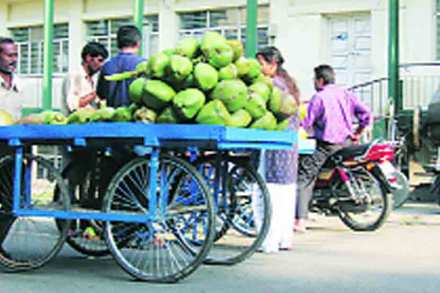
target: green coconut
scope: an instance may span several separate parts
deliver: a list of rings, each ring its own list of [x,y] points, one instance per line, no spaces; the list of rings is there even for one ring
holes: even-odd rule
[[[269,100],[269,110],[275,113],[279,113],[281,108],[282,100],[282,95],[280,90],[276,87],[275,86],[272,90],[271,96]]]
[[[201,63],[197,64],[194,70],[194,77],[196,85],[203,91],[209,91],[213,89],[218,83],[219,78],[218,73],[216,69],[210,65],[206,63]]]
[[[180,120],[178,115],[171,105],[165,108],[159,116],[156,121],[157,123],[166,124],[176,124],[180,122],[182,120]]]
[[[277,126],[276,130],[283,131],[283,130],[287,130],[289,127],[290,122],[290,118],[286,119],[285,119],[278,123]]]
[[[162,52],[159,52],[150,57],[148,61],[147,72],[147,76],[150,77],[157,78],[161,78],[165,77],[170,66],[171,61],[170,56]]]
[[[185,120],[189,120],[195,117],[205,103],[206,99],[204,93],[197,89],[192,88],[179,92],[173,99],[173,104],[174,108],[180,117]]]
[[[222,80],[230,80],[237,79],[238,77],[238,71],[235,65],[234,64],[230,64],[227,66],[222,68],[219,72],[219,79]]]
[[[234,52],[232,48],[227,44],[225,43],[221,43],[223,44],[218,44],[214,46],[209,49],[206,55],[205,55],[211,65],[218,69],[220,69],[232,63],[234,58]]]
[[[267,76],[263,75],[265,74],[260,74],[255,80],[255,82],[261,82],[266,84],[270,89],[271,91],[273,88],[273,82],[271,78]]]
[[[200,47],[200,42],[196,38],[190,37],[189,38],[185,38],[178,42],[178,43],[175,49],[175,54],[176,54],[192,59],[197,56],[197,52],[199,51]]]
[[[147,79],[142,77],[140,78],[138,78],[131,83],[129,87],[129,94],[130,100],[134,103],[139,103],[143,100],[142,99],[144,93],[144,89]]]
[[[235,127],[239,127],[244,128],[248,126],[252,121],[252,117],[246,110],[242,109],[241,109],[236,112],[232,114],[226,125],[228,126]]]
[[[171,69],[172,79],[178,81],[182,81],[184,80],[192,73],[193,69],[193,65],[190,59],[187,58],[179,55],[173,55],[171,58]]]
[[[134,117],[133,117],[135,121],[144,123],[148,124],[153,123],[156,121],[157,117],[157,115],[155,111],[146,107],[141,107],[134,112]]]
[[[254,122],[250,127],[251,128],[261,129],[270,130],[276,130],[277,128],[277,121],[274,115],[270,112],[266,112],[266,114],[262,117]]]
[[[262,82],[254,82],[249,88],[249,90],[250,94],[255,93],[257,94],[264,99],[265,102],[267,103],[271,95],[271,89],[269,86]]]
[[[240,80],[236,79],[237,80],[225,80],[220,82],[216,87],[212,93],[211,98],[213,99],[217,99],[223,102],[227,108],[231,112],[235,112],[243,108],[246,104],[248,100],[249,95],[248,94],[248,89],[245,83]]]
[[[132,121],[133,118],[132,117],[133,111],[128,107],[117,107],[119,108],[115,109],[114,114],[112,118],[112,121],[117,122],[127,122]]]
[[[147,80],[144,89],[145,94],[143,96],[143,103],[149,108],[156,110],[160,110],[167,106],[168,103],[170,103],[176,94],[173,88],[166,83],[162,81],[158,80]]]
[[[227,44],[233,49],[234,55],[233,62],[237,61],[237,60],[243,56],[244,52],[244,48],[242,42],[238,40],[227,40]]]
[[[235,62],[236,67],[237,65],[238,72],[238,76],[246,82],[246,83],[251,84],[261,75],[261,66],[257,60],[255,59],[250,59],[242,57]]]
[[[253,93],[250,97],[245,106],[245,108],[254,119],[259,119],[264,116],[267,112],[266,104],[263,98],[259,95],[255,93]]]
[[[213,100],[206,104],[200,111],[196,118],[197,123],[201,124],[216,125],[226,125],[230,118],[230,114],[224,104],[219,100]]]

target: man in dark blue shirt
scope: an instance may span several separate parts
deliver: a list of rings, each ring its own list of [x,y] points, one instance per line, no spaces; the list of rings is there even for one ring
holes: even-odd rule
[[[115,107],[126,106],[130,104],[128,89],[130,84],[135,79],[131,79],[120,81],[109,81],[105,80],[105,76],[107,76],[128,71],[132,71],[136,69],[136,66],[144,60],[140,57],[137,54],[141,46],[142,36],[139,30],[135,26],[127,25],[119,28],[117,35],[117,45],[119,49],[119,53],[108,61],[103,67],[97,85],[97,93],[99,97],[107,102],[107,106]]]

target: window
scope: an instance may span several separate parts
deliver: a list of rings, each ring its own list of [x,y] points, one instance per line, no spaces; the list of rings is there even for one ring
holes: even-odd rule
[[[10,30],[14,39],[17,41],[19,55],[18,70],[18,74],[31,75],[41,75],[43,72],[43,55],[44,33],[43,26],[33,26],[35,27],[17,28],[13,28]],[[54,73],[64,73],[68,71],[69,54],[68,41],[68,24],[58,24],[54,26],[53,53],[54,62],[53,67]]]
[[[116,35],[119,28],[124,25],[133,24],[132,20],[129,18],[122,18],[120,19],[110,19],[87,22],[87,37],[88,41],[96,41],[104,44],[112,55],[117,54],[118,50],[116,40]],[[144,27],[143,34],[145,47],[144,48],[144,56],[150,56],[158,51],[158,36],[159,32],[158,23],[158,15],[153,16],[146,16],[144,19]]]
[[[229,39],[239,39],[244,43],[246,40],[246,9],[242,7],[238,8],[232,8],[185,13],[180,13],[180,37],[191,36],[200,37],[207,31],[217,31]],[[269,16],[269,6],[260,6],[258,10],[258,17],[257,21],[258,25],[258,48],[261,48],[270,45],[270,40],[268,32]]]

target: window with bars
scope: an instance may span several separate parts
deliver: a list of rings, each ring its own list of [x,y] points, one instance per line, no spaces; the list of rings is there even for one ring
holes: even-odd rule
[[[13,28],[10,29],[12,35],[18,46],[19,60],[17,69],[19,74],[28,75],[41,75],[43,72],[43,55],[44,33],[43,26],[31,26],[33,27]],[[68,24],[57,24],[54,26],[53,53],[53,71],[55,74],[60,73],[65,73],[68,71],[69,55],[68,41],[69,35],[68,28]]]
[[[238,39],[245,43],[246,39],[246,8],[242,7],[232,8],[180,13],[180,37],[191,36],[200,37],[207,31],[216,31],[222,34],[228,39]],[[271,43],[269,36],[269,6],[260,6],[258,10],[258,17],[257,21],[258,25],[257,29],[258,33],[258,48],[260,49],[267,46]]]
[[[133,24],[132,19],[128,18],[122,18],[118,19],[108,19],[86,22],[87,30],[87,41],[96,41],[101,43],[106,46],[112,56],[117,54],[118,51],[116,39],[116,35],[119,28],[124,25]],[[159,32],[158,15],[144,17],[144,28],[143,32],[144,44],[144,56],[148,57],[157,52],[159,44],[158,43]]]

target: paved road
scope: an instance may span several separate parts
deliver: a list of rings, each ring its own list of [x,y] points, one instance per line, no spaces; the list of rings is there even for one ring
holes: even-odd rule
[[[258,254],[243,264],[231,267],[204,266],[180,284],[170,285],[158,285],[134,282],[110,259],[84,259],[67,248],[50,264],[36,272],[16,274],[0,274],[0,293],[13,292],[103,292],[107,293],[118,292],[193,292],[329,292],[440,292],[440,207],[435,205],[410,205],[394,213],[387,224],[380,231],[373,233],[354,233],[345,228],[338,219],[315,217],[310,230],[307,234],[296,235],[294,250],[273,255]]]

